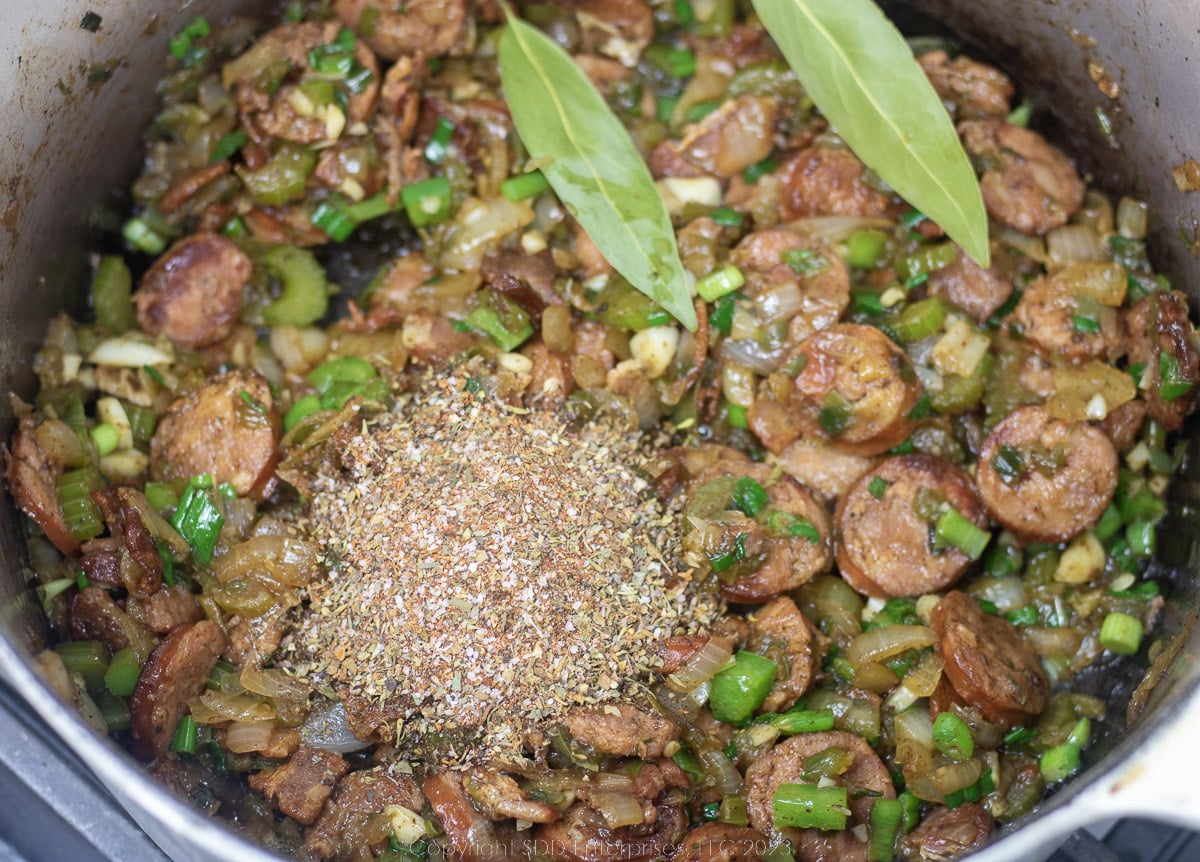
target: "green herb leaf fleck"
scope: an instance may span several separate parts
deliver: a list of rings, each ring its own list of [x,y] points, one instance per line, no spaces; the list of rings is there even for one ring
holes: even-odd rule
[[[937,222],[970,256],[983,266],[989,265],[987,221],[978,182],[946,110],[899,32],[871,0],[753,0],[754,9],[815,103],[857,155],[908,202]]]
[[[498,44],[502,85],[514,124],[530,155],[561,200],[580,223],[613,267],[639,290],[659,303],[688,329],[695,330],[697,322],[670,219],[646,166],[624,127],[573,60],[548,37],[507,10],[508,22]]]

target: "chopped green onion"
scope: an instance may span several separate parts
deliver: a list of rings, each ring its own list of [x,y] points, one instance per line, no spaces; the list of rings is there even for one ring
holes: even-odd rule
[[[240,399],[249,407],[259,413],[264,413],[266,408],[260,403],[246,390],[242,390],[238,393]]]
[[[248,230],[241,216],[234,216],[222,228],[221,233],[226,236],[232,238],[240,238],[248,235]]]
[[[886,492],[889,483],[881,476],[874,476],[868,485],[868,493],[877,500],[882,499]]]
[[[373,73],[366,67],[353,60],[349,72],[345,75],[344,82],[347,90],[353,95],[360,95],[370,84],[374,78]],[[335,100],[341,94],[335,93]]]
[[[137,654],[132,648],[126,647],[118,651],[114,654],[104,675],[104,681],[107,688],[113,695],[120,697],[128,697],[133,693],[139,678],[141,670],[141,664]]]
[[[731,427],[741,429],[748,429],[747,408],[737,405],[729,404],[727,408],[727,421]]]
[[[206,684],[209,689],[218,690],[222,690],[226,679],[238,680],[238,669],[231,663],[222,659],[216,662],[210,672]]]
[[[1021,570],[1024,559],[1021,549],[1008,538],[1002,534],[1001,540],[992,545],[986,555],[984,566],[988,574],[996,576],[1006,576],[1016,574]]]
[[[1102,647],[1119,655],[1131,655],[1136,653],[1140,646],[1143,634],[1143,623],[1135,617],[1121,612],[1111,612],[1105,618],[1102,624],[1099,636],[1099,640]]]
[[[198,726],[194,717],[189,714],[183,716],[178,723],[175,734],[170,746],[171,750],[182,754],[195,755],[198,742]]]
[[[512,201],[518,201],[538,196],[549,188],[549,182],[539,169],[506,179],[501,186],[501,192],[508,199]]]
[[[1029,605],[1005,613],[1005,617],[1013,626],[1034,626],[1038,624],[1040,620],[1040,616],[1036,607]]]
[[[220,496],[226,499],[238,499],[238,493],[235,486],[230,482],[223,482],[217,486],[217,491]]]
[[[83,678],[90,691],[97,692],[103,688],[104,676],[108,668],[110,660],[108,648],[98,640],[83,640],[58,644],[54,648],[69,673],[78,674]]]
[[[147,482],[144,489],[145,496],[152,507],[157,510],[161,510],[174,507],[178,504],[178,497],[171,484],[159,482]]]
[[[675,0],[674,6],[676,23],[681,28],[689,28],[695,21],[695,12],[690,0]]]
[[[231,158],[241,149],[248,139],[248,133],[242,129],[238,129],[218,139],[208,161],[212,163],[220,162]]]
[[[154,544],[157,553],[162,563],[163,571],[163,581],[169,586],[174,586],[176,582],[174,571],[176,560],[168,545],[163,541],[159,540],[155,540]]]
[[[949,710],[939,713],[933,724],[933,743],[938,750],[957,762],[969,759],[974,753],[974,740],[969,726],[961,717]]]
[[[75,579],[76,585],[80,591],[84,590],[91,586],[90,580],[83,569],[81,568],[77,570]]]
[[[979,599],[978,603],[981,609],[986,613],[993,615],[999,615],[999,608],[994,602],[984,599]]]
[[[441,164],[445,159],[455,128],[453,122],[444,116],[439,116],[435,128],[424,150],[425,157],[431,164]]]
[[[906,790],[899,794],[897,798],[902,807],[902,817],[901,827],[904,833],[912,831],[919,822],[921,801],[917,796],[910,791]]]
[[[803,733],[818,732],[832,730],[835,725],[835,716],[831,709],[811,710],[798,710],[794,709],[789,712],[760,717],[780,731],[781,736],[789,736]]]
[[[727,552],[709,555],[708,559],[713,572],[719,574],[726,571],[745,558],[745,540],[748,534],[738,533],[734,538],[733,548]]]
[[[900,223],[906,230],[911,231],[919,224],[927,220],[927,216],[922,212],[914,208],[910,208],[900,216]]]
[[[170,53],[178,60],[185,61],[193,49],[194,40],[207,37],[210,33],[211,29],[206,19],[202,16],[198,16],[170,38],[168,45]]]
[[[336,383],[362,383],[377,377],[378,373],[371,363],[359,356],[344,356],[328,360],[310,372],[306,379],[319,393],[326,394]]]
[[[736,300],[737,294],[727,294],[716,301],[709,315],[709,324],[716,329],[723,335],[728,336],[731,332],[733,319],[736,308]]]
[[[756,163],[745,169],[743,176],[744,181],[749,184],[754,184],[764,175],[774,172],[778,166],[778,162],[773,158],[769,157],[757,163]]]
[[[971,785],[958,791],[946,795],[944,802],[947,808],[953,809],[965,802],[975,802],[995,789],[991,768],[985,768],[977,781]]]
[[[887,237],[882,231],[872,230],[856,230],[846,239],[846,261],[850,266],[862,269],[872,269],[876,267],[883,252]]]
[[[854,312],[874,316],[882,314],[885,310],[879,293],[869,290],[853,291],[851,295]]]
[[[717,99],[698,101],[690,106],[686,113],[684,118],[686,123],[695,123],[699,122],[712,113],[720,106],[721,100]]]
[[[1008,732],[1003,738],[1004,744],[1012,746],[1019,745],[1032,740],[1037,736],[1037,732],[1036,728],[1019,727]]]
[[[825,397],[818,415],[818,420],[823,432],[828,436],[834,437],[846,430],[853,418],[853,406],[840,392],[835,389],[829,392]]]
[[[643,56],[657,69],[673,78],[688,78],[696,73],[696,58],[693,52],[685,49],[676,49],[664,44],[650,45],[645,51]]]
[[[867,857],[870,862],[891,862],[895,857],[895,846],[903,816],[903,804],[897,799],[878,798],[873,804],[869,820],[870,831]]]
[[[289,431],[305,418],[321,410],[321,398],[317,395],[310,394],[302,397],[296,401],[284,417],[283,423],[285,431]]]
[[[1081,334],[1094,334],[1100,332],[1100,324],[1094,317],[1082,314],[1073,314],[1072,319],[1074,332]]]
[[[120,440],[120,433],[113,425],[106,423],[102,423],[91,428],[90,435],[99,456],[103,457],[113,452],[118,448]]]
[[[1102,514],[1093,531],[1097,540],[1104,542],[1116,535],[1122,524],[1122,515],[1116,506],[1110,502]]]
[[[1113,597],[1127,599],[1136,599],[1144,601],[1148,601],[1158,596],[1160,592],[1158,585],[1152,581],[1148,581],[1138,584],[1137,586],[1127,590],[1109,590],[1108,594]]]
[[[749,517],[753,517],[766,505],[768,498],[767,493],[760,483],[751,477],[743,477],[738,479],[734,487],[733,496],[733,502],[734,508],[742,512]]]
[[[345,213],[357,224],[381,217],[392,211],[386,192],[380,192],[373,196],[349,205],[345,209]]]
[[[518,305],[507,298],[492,291],[486,290],[479,294],[481,304],[470,312],[465,320],[467,324],[489,336],[502,351],[511,352],[533,335],[533,328],[528,313]]]
[[[139,251],[151,255],[159,255],[166,249],[166,239],[152,228],[142,218],[133,218],[126,222],[123,229],[123,237],[130,246]]]
[[[809,520],[785,511],[776,510],[769,513],[767,520],[767,527],[769,532],[776,536],[808,539],[811,543],[816,544],[821,541],[820,533]]]
[[[175,512],[171,524],[188,542],[192,549],[193,558],[201,565],[206,565],[211,561],[216,542],[224,522],[224,517],[212,502],[201,483],[197,482],[198,477],[194,477]]]
[[[806,277],[819,273],[828,267],[828,262],[816,251],[806,248],[792,248],[784,251],[780,254],[780,261],[789,266],[796,275]]]
[[[1091,720],[1086,716],[1079,719],[1068,735],[1066,743],[1076,746],[1082,750],[1087,744],[1090,738],[1091,730]]]
[[[945,319],[945,308],[940,299],[935,296],[909,304],[900,314],[893,325],[901,341],[908,343],[919,341],[940,331]]]
[[[762,704],[774,683],[777,667],[774,661],[751,652],[739,650],[734,657],[732,664],[720,671],[712,678],[709,699],[709,705],[713,715],[717,720],[730,724],[739,725],[748,720]]]
[[[721,802],[711,802],[705,804],[702,808],[701,814],[703,822],[712,822],[717,820],[720,810]]]
[[[1159,356],[1159,372],[1160,384],[1159,393],[1161,400],[1169,402],[1189,394],[1194,384],[1185,377],[1178,360],[1174,355],[1166,351],[1162,351]]]
[[[700,765],[692,751],[684,745],[678,749],[672,758],[676,765],[688,775],[692,778],[695,785],[703,782],[705,777],[703,768]]]
[[[1033,106],[1031,102],[1024,101],[1011,111],[1006,118],[1006,123],[1013,126],[1027,127],[1032,117],[1033,111]]]
[[[1155,526],[1151,521],[1138,520],[1126,526],[1125,535],[1131,553],[1135,556],[1148,559],[1154,556],[1157,544]]]
[[[939,517],[934,528],[936,538],[946,545],[957,548],[973,560],[978,560],[991,538],[991,533],[977,526],[952,507],[948,507]]]
[[[449,214],[451,205],[451,185],[445,177],[434,177],[429,179],[405,186],[401,191],[401,201],[412,225],[419,228],[437,224],[445,220]]]
[[[1042,754],[1039,760],[1039,770],[1043,778],[1048,782],[1052,783],[1064,780],[1076,772],[1080,765],[1080,747],[1065,743],[1049,749]]]
[[[132,277],[128,267],[119,255],[106,255],[100,259],[93,278],[91,290],[92,296],[92,304],[98,323],[110,332],[118,334],[128,331],[136,326],[136,316],[131,298],[132,286]]]
[[[743,220],[743,213],[726,206],[714,210],[710,213],[710,217],[715,224],[724,227],[738,228],[742,226]]]
[[[657,97],[656,102],[656,117],[658,121],[665,123],[669,123],[680,100],[680,95],[668,95],[664,94]]]
[[[320,203],[313,212],[310,220],[313,225],[321,230],[336,242],[342,242],[349,238],[357,226],[355,222],[333,198]]]
[[[749,821],[745,797],[739,794],[727,794],[722,797],[717,816],[718,821],[739,826],[747,826]]]
[[[712,302],[741,288],[745,283],[745,276],[738,267],[732,264],[728,264],[707,274],[697,281],[695,286],[697,294],[707,302]]]
[[[808,784],[782,783],[772,797],[773,823],[776,828],[812,828],[828,830],[845,830],[849,809],[847,788],[835,786],[823,788]]]
[[[104,487],[105,482],[93,466],[65,472],[57,480],[56,493],[58,502],[68,531],[76,541],[82,542],[100,535],[104,529],[104,523],[99,509],[91,498],[91,493]]]

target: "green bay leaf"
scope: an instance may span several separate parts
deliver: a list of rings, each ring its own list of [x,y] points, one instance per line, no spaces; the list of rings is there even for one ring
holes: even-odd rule
[[[755,11],[816,104],[859,158],[883,178],[899,195],[939,224],[973,259],[985,266],[989,263],[988,224],[978,182],[946,110],[900,33],[872,0],[752,0]]]
[[[693,331],[697,320],[670,219],[646,165],[624,127],[582,71],[566,53],[536,28],[510,15],[498,46],[501,81],[513,121],[524,145],[552,187],[615,270]]]

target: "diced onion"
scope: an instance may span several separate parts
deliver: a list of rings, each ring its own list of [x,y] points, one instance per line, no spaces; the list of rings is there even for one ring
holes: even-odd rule
[[[1021,629],[1022,634],[1030,646],[1040,657],[1073,657],[1080,647],[1082,642],[1082,636],[1077,629],[1066,627],[1051,627],[1029,626]]]
[[[994,604],[999,612],[1005,613],[1027,606],[1030,602],[1029,594],[1023,579],[1015,576],[996,577],[986,576],[973,584],[971,592],[976,599],[989,601]]]
[[[1050,231],[1046,235],[1046,245],[1051,267],[1060,267],[1072,263],[1087,262],[1102,262],[1108,260],[1109,254],[1101,238],[1092,228],[1082,225],[1068,224]]]
[[[226,733],[225,746],[230,752],[242,754],[260,751],[268,747],[274,727],[274,721],[234,721],[228,727]]]
[[[809,237],[831,243],[841,242],[857,231],[868,230],[889,230],[894,224],[890,219],[875,217],[835,216],[817,216],[795,220],[785,225],[790,229]]]
[[[679,670],[667,676],[665,681],[672,688],[680,692],[688,692],[711,679],[732,658],[732,651],[728,642],[721,638],[710,638]]]
[[[139,368],[170,364],[173,360],[173,356],[153,343],[131,336],[123,336],[102,341],[89,355],[88,359],[92,364],[116,367]]]
[[[222,584],[238,577],[253,577],[275,588],[287,588],[305,586],[319,574],[319,557],[315,544],[298,539],[281,536],[257,536],[234,546],[226,553],[212,561],[211,569]]]
[[[758,295],[755,300],[759,321],[764,325],[783,319],[789,319],[804,309],[804,298],[797,282],[790,280]]]
[[[1139,240],[1144,239],[1147,231],[1148,223],[1148,207],[1145,202],[1126,197],[1122,197],[1118,203],[1116,219],[1116,228],[1120,235],[1127,238]]]
[[[636,796],[630,793],[602,792],[589,794],[589,804],[595,808],[604,820],[609,829],[615,829],[625,826],[638,825],[644,822],[644,816],[642,807]]]
[[[722,358],[732,363],[745,366],[760,374],[768,375],[777,370],[783,361],[784,355],[782,351],[766,351],[756,342],[752,340],[735,340],[730,338],[722,341],[720,351]]]
[[[466,200],[456,215],[445,237],[446,246],[441,261],[445,268],[457,270],[477,270],[485,252],[505,237],[529,225],[534,220],[534,212],[527,201],[510,201],[501,195],[485,203],[473,198]]]
[[[936,369],[943,375],[953,374],[962,377],[971,376],[988,351],[991,341],[987,335],[978,331],[960,318],[950,322],[943,335],[932,348],[930,357]]]
[[[1006,226],[995,225],[992,229],[994,235],[998,240],[1038,263],[1045,265],[1049,262],[1045,241],[1042,237],[1027,235]]]
[[[737,406],[748,408],[755,402],[755,374],[749,367],[730,363],[724,363],[722,369],[722,391],[726,400]]]
[[[189,702],[189,710],[196,721],[202,724],[219,723],[223,721],[273,721],[276,717],[275,710],[259,697],[248,693],[228,694],[224,692],[210,690],[203,693],[200,697]]]
[[[723,795],[741,793],[743,780],[741,775],[729,757],[719,750],[700,751],[699,758],[708,777],[712,779],[717,790]]]
[[[857,637],[846,650],[846,658],[858,671],[869,662],[876,662],[911,649],[920,649],[934,644],[938,640],[932,629],[924,626],[907,625],[892,625],[865,632]]]
[[[929,651],[923,655],[917,665],[904,678],[903,685],[919,697],[927,697],[933,694],[942,677],[944,661],[941,655],[934,651]]]
[[[342,754],[358,751],[369,747],[371,743],[362,741],[352,733],[347,724],[344,706],[339,701],[315,709],[309,714],[301,728],[301,738],[305,745],[333,753]]]
[[[240,681],[245,690],[268,697],[280,697],[294,699],[306,699],[309,694],[309,687],[279,670],[263,669],[248,666],[241,671]]]
[[[907,779],[912,774],[927,772],[932,763],[933,751],[933,723],[926,709],[909,709],[895,715],[893,725],[895,742],[896,760],[901,766]]]
[[[892,690],[900,680],[890,668],[877,662],[870,661],[864,663],[854,674],[853,683],[855,687],[879,694],[883,694]]]

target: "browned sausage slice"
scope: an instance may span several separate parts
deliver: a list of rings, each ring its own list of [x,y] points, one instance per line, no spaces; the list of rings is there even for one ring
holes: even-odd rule
[[[958,128],[965,147],[972,155],[989,160],[993,165],[984,170],[980,184],[985,206],[994,220],[1028,234],[1043,234],[1066,223],[1083,203],[1085,187],[1069,160],[1036,132],[1006,123],[1002,118],[962,122]]]
[[[796,479],[804,486],[821,494],[829,502],[835,501],[846,493],[857,480],[874,466],[876,458],[846,454],[824,445],[815,445],[814,441],[804,440],[791,444],[779,454],[779,463],[783,470]]]
[[[7,480],[9,489],[21,510],[34,521],[54,546],[63,554],[74,556],[79,552],[79,544],[68,528],[57,499],[57,481],[66,465],[46,451],[38,442],[37,423],[31,414],[20,418],[7,461]]]
[[[765,604],[750,617],[751,632],[749,649],[775,661],[777,667],[784,670],[786,675],[781,679],[777,679],[760,708],[760,712],[779,712],[790,708],[807,690],[812,682],[815,668],[820,668],[821,655],[814,655],[814,630],[791,598],[780,596]]]
[[[1006,728],[1022,723],[1039,714],[1045,706],[1049,693],[1049,683],[1037,657],[1010,623],[1000,616],[985,613],[974,599],[960,591],[950,591],[932,611],[931,627],[939,639],[939,648],[944,660],[944,673],[958,695],[970,705],[975,706],[987,720]]]
[[[939,457],[921,454],[888,457],[873,470],[863,475],[841,500],[835,518],[836,552],[839,569],[848,583],[863,594],[881,597],[917,596],[941,590],[958,580],[972,560],[958,548],[933,549],[931,542],[931,521],[918,514],[918,496],[939,497],[980,528],[987,528],[987,516],[969,475]]]
[[[1124,348],[1118,308],[1125,296],[1125,275],[1119,264],[1075,264],[1050,275],[1036,279],[1025,289],[1011,318],[1021,326],[1025,339],[1044,356],[1050,359],[1064,358],[1073,362],[1095,359],[1115,360]],[[1105,296],[1105,303],[1089,302],[1080,294],[1081,284],[1116,288]],[[1083,331],[1076,324],[1080,312],[1095,323],[1095,332]]]
[[[914,830],[902,839],[902,852],[906,858],[925,860],[948,860],[957,859],[984,846],[990,836],[993,825],[992,817],[980,804],[967,802],[953,809],[939,806],[929,813]]]
[[[1056,542],[1068,540],[1096,523],[1117,488],[1119,457],[1105,432],[1088,424],[1054,419],[1040,406],[1018,408],[995,427],[985,441],[980,455],[976,478],[980,494],[991,516],[1010,530],[1032,541]]]
[[[584,803],[575,803],[557,822],[537,827],[532,841],[528,843],[535,857],[564,859],[568,862],[636,862],[668,856],[674,850],[687,830],[687,816],[680,805],[657,805],[644,825],[608,829],[601,818]]]
[[[727,179],[769,156],[773,145],[773,128],[777,111],[775,101],[763,96],[743,95],[723,103],[721,107],[687,129],[680,141],[664,141],[659,147],[667,152],[655,151],[657,158],[652,159],[652,167],[665,169],[656,171],[656,175],[675,175],[692,176],[701,172]],[[686,164],[678,166],[680,159]]]
[[[984,269],[959,248],[954,260],[949,264],[931,272],[927,283],[930,294],[943,297],[979,321],[984,322],[1008,300],[1014,289],[1012,279],[1003,273],[998,263]]]
[[[890,217],[899,210],[892,196],[869,185],[863,179],[865,165],[849,150],[824,147],[811,147],[795,154],[780,168],[779,175],[782,179],[781,214],[784,222],[804,217],[832,215],[864,217]]]
[[[227,336],[232,330],[242,306],[244,288],[254,270],[251,260],[232,240],[218,234],[199,233],[174,243],[144,275],[135,296],[138,323],[150,334],[163,334],[182,346],[192,348],[207,346]]]
[[[467,3],[463,0],[417,0],[403,4],[375,5],[369,0],[334,0],[334,12],[348,28],[359,30],[360,19],[367,10],[373,8],[378,10],[369,36],[363,37],[374,52],[384,59],[395,60],[406,54],[432,56],[444,53],[454,46],[463,30],[466,20]]]
[[[907,417],[920,395],[920,385],[904,352],[877,328],[857,324],[836,324],[814,334],[799,345],[798,354],[804,357],[804,366],[796,377],[792,404],[799,408],[795,415],[802,434],[828,439],[833,447],[850,454],[873,455],[882,453],[902,442],[912,430],[914,423]]]
[[[774,824],[773,797],[780,785],[787,783],[803,783],[804,761],[809,757],[830,748],[839,748],[853,755],[853,760],[846,772],[836,778],[838,784],[847,788],[850,796],[849,806],[852,813],[849,826],[867,822],[874,797],[895,798],[895,790],[888,768],[866,741],[857,735],[840,731],[828,731],[793,736],[776,745],[770,752],[752,764],[746,772],[745,791],[749,821],[754,828],[769,833]]]
[[[316,820],[339,779],[349,771],[349,763],[337,754],[301,746],[283,765],[256,773],[248,778],[249,785],[269,799],[273,800],[282,813],[305,825],[310,825]]]
[[[565,717],[564,724],[569,734],[576,740],[591,747],[599,753],[626,757],[635,756],[646,759],[662,756],[668,743],[678,738],[679,727],[664,717],[638,708],[630,704],[619,704],[615,714],[601,707],[576,709]]]
[[[1128,310],[1124,320],[1130,365],[1141,364],[1144,368],[1142,393],[1149,415],[1168,430],[1180,430],[1186,417],[1195,410],[1200,398],[1200,356],[1193,342],[1194,329],[1189,320],[1186,296],[1175,291],[1151,293]],[[1165,398],[1163,387],[1163,370],[1176,377],[1175,381],[1169,381]],[[1179,384],[1171,388],[1171,382]]]
[[[225,647],[225,637],[219,626],[207,619],[193,624],[178,627],[156,647],[143,669],[130,701],[133,752],[139,759],[148,762],[166,753],[180,719],[187,711],[187,703],[203,691],[209,674]]]
[[[964,119],[1006,116],[1010,111],[1010,100],[1013,94],[1013,87],[1008,77],[995,68],[960,55],[951,60],[946,51],[933,50],[918,57],[918,61],[940,98],[954,106],[957,118]]]
[[[252,495],[260,498],[268,494],[273,482],[281,423],[267,381],[255,372],[233,371],[214,379],[172,405],[160,421],[150,445],[151,473],[159,480],[213,474],[217,483],[230,482],[240,496]]]
[[[754,829],[716,822],[711,822],[692,829],[684,838],[671,858],[671,862],[758,862],[768,845],[767,836]]]
[[[426,777],[422,789],[438,821],[450,842],[455,856],[463,862],[472,862],[503,857],[505,849],[498,839],[493,823],[475,808],[465,792],[461,778],[455,772],[439,772]]]

